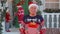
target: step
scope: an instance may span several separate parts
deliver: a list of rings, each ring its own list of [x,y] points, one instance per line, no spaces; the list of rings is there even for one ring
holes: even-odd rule
[[[18,32],[3,32],[5,33],[1,33],[4,34],[21,34]]]

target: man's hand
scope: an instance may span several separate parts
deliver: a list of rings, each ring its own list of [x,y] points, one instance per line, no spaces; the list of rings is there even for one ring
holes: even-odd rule
[[[19,22],[23,25],[24,25],[26,24],[22,21]]]
[[[42,21],[41,26],[44,26],[44,21]]]

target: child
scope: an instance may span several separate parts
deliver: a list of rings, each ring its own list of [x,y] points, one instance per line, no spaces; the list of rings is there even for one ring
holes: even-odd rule
[[[10,24],[10,13],[9,9],[7,9],[5,19],[6,20],[5,23],[5,28],[6,32],[10,32],[9,28]]]

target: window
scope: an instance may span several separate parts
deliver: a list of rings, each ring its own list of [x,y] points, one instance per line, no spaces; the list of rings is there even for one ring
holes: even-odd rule
[[[52,9],[60,9],[60,0],[45,0],[45,8]]]

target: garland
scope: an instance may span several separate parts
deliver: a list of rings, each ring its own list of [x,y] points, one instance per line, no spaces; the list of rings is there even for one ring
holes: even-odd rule
[[[60,13],[60,9],[45,9],[44,12],[49,13]]]

